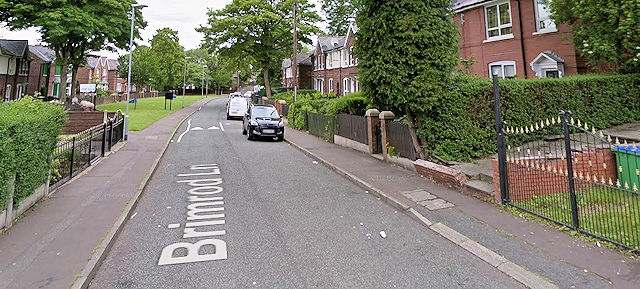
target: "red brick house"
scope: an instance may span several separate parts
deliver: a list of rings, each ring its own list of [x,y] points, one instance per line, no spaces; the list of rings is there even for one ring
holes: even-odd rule
[[[33,96],[37,91],[41,97],[52,96],[53,94],[53,77],[55,74],[55,52],[49,48],[41,45],[30,45],[29,48],[31,60],[29,68],[29,77],[27,93]]]
[[[112,59],[102,56],[98,57],[87,57],[87,65],[78,68],[77,80],[79,84],[97,84],[97,88],[104,90],[115,92],[126,92],[126,79],[118,77],[118,71],[117,71],[119,64],[118,60]]]
[[[547,77],[559,77],[583,73],[589,71],[584,60],[578,54],[572,44],[572,35],[569,28],[565,25],[557,25],[549,18],[550,12],[547,4],[552,0],[453,0],[454,23],[458,25],[461,40],[459,45],[461,58],[469,60],[470,65],[467,70],[473,74],[490,77],[493,72],[501,77],[520,77],[524,78]]]
[[[29,69],[29,64],[30,62],[28,40],[12,40],[0,39],[0,94],[2,97],[3,101],[8,101],[20,99],[28,93]]]
[[[333,93],[340,96],[360,90],[357,71],[357,59],[353,54],[353,49],[355,44],[357,29],[356,23],[352,23],[349,28],[346,36],[326,37],[318,37],[315,51],[312,58],[314,70],[313,73],[313,88],[318,91],[324,94]]]
[[[313,84],[312,80],[313,76],[313,72],[312,53],[302,53],[297,55],[297,68],[298,88],[305,89],[309,89],[313,88]],[[292,64],[293,63],[290,57],[282,62],[282,78],[283,76],[282,85],[285,88],[293,88],[294,84],[293,83],[294,81]]]

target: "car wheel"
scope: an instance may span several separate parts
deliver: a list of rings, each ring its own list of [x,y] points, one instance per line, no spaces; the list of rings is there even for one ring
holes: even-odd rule
[[[284,139],[284,134],[281,135],[277,137],[277,141],[282,142]]]

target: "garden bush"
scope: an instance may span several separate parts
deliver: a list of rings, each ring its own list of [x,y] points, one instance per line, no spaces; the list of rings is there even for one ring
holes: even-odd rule
[[[14,205],[32,193],[47,180],[51,166],[51,155],[56,146],[57,138],[62,132],[62,127],[66,120],[64,109],[60,106],[35,100],[28,96],[20,100],[0,103],[0,154],[0,192],[0,207],[4,207],[8,200],[7,190],[9,177],[12,173],[16,174]]]
[[[510,126],[523,126],[558,116],[559,110],[570,110],[575,118],[601,129],[629,122],[640,120],[640,104],[637,100],[640,93],[640,75],[591,75],[573,76],[556,79],[545,78],[535,79],[501,79],[499,83],[502,119]],[[491,79],[466,76],[454,76],[440,102],[427,112],[417,116],[419,125],[418,134],[424,139],[426,151],[447,160],[466,161],[487,156],[496,152],[495,118],[493,108],[493,88]]]

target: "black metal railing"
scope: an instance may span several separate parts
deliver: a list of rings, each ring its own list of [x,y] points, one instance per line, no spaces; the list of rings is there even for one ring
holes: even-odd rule
[[[50,182],[50,189],[54,189],[65,183],[79,173],[104,156],[106,152],[111,150],[112,146],[123,139],[123,132],[124,124],[122,114],[118,112],[101,125],[95,126],[82,132],[66,138],[59,142],[52,155],[52,168]]]
[[[506,184],[503,200],[506,204],[554,222],[568,228],[609,242],[619,246],[640,252],[640,146],[613,139],[585,123],[573,119],[570,112],[561,111],[560,115],[519,127],[504,127],[503,132],[505,139],[504,153],[505,157],[500,181]]]

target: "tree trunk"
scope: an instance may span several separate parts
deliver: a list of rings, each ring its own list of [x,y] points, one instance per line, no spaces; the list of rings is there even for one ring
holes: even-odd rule
[[[263,68],[263,75],[264,79],[265,87],[267,98],[271,99],[271,90],[269,80],[269,70],[268,66],[267,66]]]
[[[78,67],[74,65],[73,67],[72,65],[72,70],[71,87],[71,91],[70,96],[72,99],[77,96],[76,94],[77,86],[76,88],[77,84],[76,85]]]
[[[409,129],[413,145],[415,150],[418,154],[419,158],[424,160],[425,156],[424,151],[423,151],[417,136],[416,129],[415,120],[413,115],[409,109],[405,109],[406,111],[407,119],[409,123]]]
[[[68,60],[64,57],[61,65],[60,80],[60,87],[59,98],[62,103],[65,103],[67,98],[66,91],[67,84],[68,64]]]

